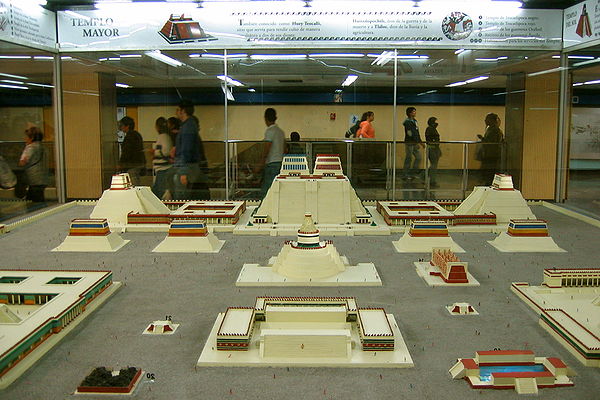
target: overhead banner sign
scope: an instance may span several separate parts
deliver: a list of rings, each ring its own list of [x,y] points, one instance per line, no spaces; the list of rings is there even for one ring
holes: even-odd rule
[[[303,47],[355,46],[357,42],[372,46],[401,46],[453,48],[523,48],[559,50],[562,46],[562,10],[546,10],[502,9],[489,4],[485,7],[440,4],[436,7],[428,6],[415,7],[387,2],[371,1],[359,4],[321,3],[308,7],[297,4],[273,2],[205,3],[204,8],[196,8],[197,4],[167,3],[148,3],[110,4],[98,10],[78,11],[76,15],[58,12],[59,44],[62,50],[86,51],[93,50],[128,50],[195,48]]]
[[[588,0],[568,8],[564,12],[564,20],[563,35],[565,48],[587,43],[596,40],[600,39],[600,0]]]
[[[0,0],[0,40],[6,41],[29,46],[40,49],[56,51],[56,20],[54,12],[49,11],[40,6],[27,1],[13,0]]]

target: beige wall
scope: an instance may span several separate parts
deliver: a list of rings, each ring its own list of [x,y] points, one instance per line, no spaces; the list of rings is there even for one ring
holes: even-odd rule
[[[376,138],[382,140],[392,140],[393,107],[389,106],[362,106],[334,104],[330,105],[274,105],[278,113],[278,125],[288,134],[293,131],[298,131],[303,139],[341,139],[348,128],[350,115],[354,114],[359,116],[365,111],[369,110],[375,113],[374,127],[376,131]],[[440,125],[438,129],[443,140],[453,141],[458,140],[475,140],[478,133],[484,133],[484,116],[490,112],[496,112],[504,121],[504,106],[458,106],[418,105],[417,110],[417,117],[423,137],[429,116],[436,116]],[[229,139],[262,140],[265,127],[263,119],[264,109],[270,105],[250,106],[240,106],[234,105],[228,107]],[[202,140],[224,140],[224,106],[196,106],[196,115],[200,118]],[[176,106],[139,106],[137,112],[139,130],[145,140],[153,140],[155,136],[154,121],[160,116],[169,117],[174,115]],[[405,104],[398,107],[398,140],[403,140],[404,136],[402,122],[405,118]],[[336,120],[329,119],[331,112],[336,114]]]

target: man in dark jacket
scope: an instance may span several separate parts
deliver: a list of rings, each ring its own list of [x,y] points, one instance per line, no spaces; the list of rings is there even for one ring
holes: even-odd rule
[[[140,177],[143,173],[146,163],[143,146],[143,139],[140,133],[135,130],[135,122],[131,117],[125,116],[119,122],[119,129],[126,134],[121,147],[121,154],[119,160],[118,170],[122,172],[126,172],[130,174],[131,181],[134,186],[140,186]]]
[[[416,117],[416,107],[408,107],[406,110],[407,117],[403,124],[405,131],[405,153],[403,178],[411,180],[414,179],[419,172],[419,168],[421,160],[421,156],[419,146],[424,147],[420,135]]]
[[[210,193],[208,187],[208,178],[206,172],[207,164],[202,142],[199,133],[199,125],[198,120],[194,115],[194,106],[189,100],[182,100],[176,110],[176,114],[181,122],[180,128],[176,138],[176,146],[174,166],[176,170],[176,179],[175,198],[179,200],[203,200],[210,199]]]

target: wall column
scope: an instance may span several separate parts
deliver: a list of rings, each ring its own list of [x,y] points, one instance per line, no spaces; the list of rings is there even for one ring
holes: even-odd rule
[[[114,152],[116,148],[116,92],[114,76],[102,73],[91,72],[89,73],[71,73],[63,76],[63,132],[65,147],[66,178],[67,198],[76,199],[86,199],[99,198],[110,182],[110,175],[115,172],[116,164]]]

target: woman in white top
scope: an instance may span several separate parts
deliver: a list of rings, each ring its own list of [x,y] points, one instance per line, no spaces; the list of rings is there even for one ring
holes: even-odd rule
[[[168,190],[173,193],[172,181],[170,171],[172,167],[172,163],[170,159],[170,154],[173,143],[167,127],[167,120],[163,117],[159,117],[155,123],[155,127],[158,134],[157,141],[152,145],[153,153],[153,161],[154,183],[152,187],[152,192],[161,200],[165,194],[166,190]]]

